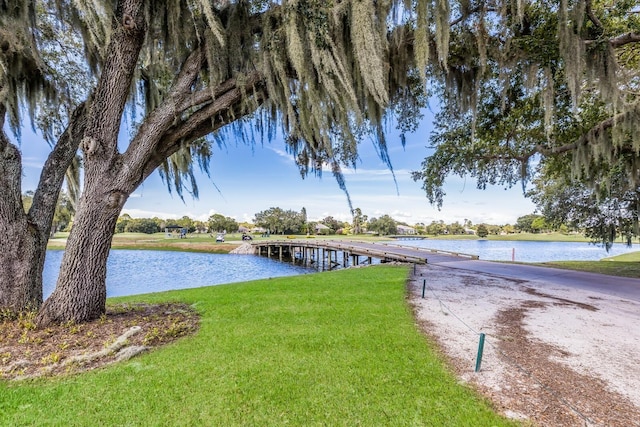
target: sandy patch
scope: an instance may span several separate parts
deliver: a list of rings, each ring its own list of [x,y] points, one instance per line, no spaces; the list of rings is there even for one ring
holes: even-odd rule
[[[510,417],[525,420],[541,426],[601,425],[606,426],[640,426],[640,303],[602,294],[559,286],[548,282],[515,280],[435,265],[429,265],[418,268],[410,283],[410,301],[414,307],[417,319],[426,332],[438,342],[460,378],[490,398],[498,410]],[[480,372],[475,371],[480,332],[485,334],[485,343]],[[424,299],[421,293],[426,282]]]

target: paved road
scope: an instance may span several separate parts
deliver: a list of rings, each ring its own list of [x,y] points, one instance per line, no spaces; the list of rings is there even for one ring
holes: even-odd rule
[[[597,292],[628,299],[640,302],[640,279],[618,277],[592,273],[528,265],[476,260],[444,253],[436,253],[423,249],[398,245],[384,245],[395,252],[415,255],[420,254],[426,258],[428,264],[434,264],[504,277],[533,281],[539,281]],[[363,243],[362,246],[380,246],[380,244],[372,243]]]
[[[448,267],[473,271],[504,277],[534,281],[541,281],[615,296],[640,302],[640,279],[610,276],[599,274],[544,267],[477,260],[443,260],[439,262],[435,260],[429,260],[429,263]]]

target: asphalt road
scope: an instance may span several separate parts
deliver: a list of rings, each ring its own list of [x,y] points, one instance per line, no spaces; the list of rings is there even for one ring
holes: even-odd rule
[[[640,301],[640,279],[611,276],[600,274],[522,264],[516,264],[472,259],[442,252],[431,252],[426,249],[421,249],[399,245],[384,245],[394,252],[424,256],[428,264],[433,264],[483,273],[503,277],[522,280],[543,282],[581,289],[636,301]],[[380,244],[367,244],[375,247]]]
[[[435,260],[428,260],[428,264],[435,264],[443,266],[494,275],[502,277],[532,281],[539,281],[596,292],[636,301],[640,301],[640,279],[611,276],[594,273],[583,272],[553,268],[477,260],[454,260],[450,259]]]

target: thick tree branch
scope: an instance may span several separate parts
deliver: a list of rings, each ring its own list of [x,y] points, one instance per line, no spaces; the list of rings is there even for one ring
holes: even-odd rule
[[[601,21],[599,19],[594,13],[592,7],[592,0],[585,0],[585,4],[586,12],[587,16],[589,19],[595,26],[596,27],[601,30],[603,29],[603,25]]]
[[[232,111],[232,108],[242,102],[245,94],[253,91],[260,90],[259,86],[263,83],[262,75],[256,72],[249,76],[243,87],[236,87],[223,95],[213,100],[213,102],[192,115],[185,121],[172,130],[170,134],[169,140],[180,140],[185,138],[203,123],[208,121],[223,112],[228,111]]]
[[[185,102],[202,67],[205,57],[202,49],[198,48],[188,56],[162,104],[148,115],[137,132],[123,156],[123,163],[129,171],[135,171],[138,164],[145,163],[147,158],[154,152],[157,146],[161,141],[162,136],[178,117],[183,114],[185,109],[181,107]],[[124,180],[129,180],[133,177],[128,174]]]
[[[545,156],[550,156],[557,155],[572,151],[583,145],[589,144],[593,140],[598,137],[604,132],[610,129],[614,126],[626,120],[627,113],[621,113],[617,115],[603,120],[573,142],[557,147],[549,147],[542,144],[538,144],[527,152],[522,154],[502,155],[495,155],[479,156],[478,159],[491,160],[516,160],[522,162],[528,161],[534,154],[541,154]]]
[[[475,13],[479,12],[481,9],[479,6],[468,10],[463,10],[461,15],[457,18],[453,20],[449,23],[450,27],[452,27],[462,22],[468,18]]]
[[[263,81],[260,73],[255,73],[246,81],[244,89],[237,87],[218,97],[209,104],[204,106],[185,120],[171,128],[162,138],[162,144],[145,165],[142,180],[146,179],[165,159],[177,151],[183,144],[188,143],[213,132],[225,125],[251,113],[256,109],[247,110],[246,105],[245,92],[253,90],[253,106],[259,107],[267,96],[261,88]]]
[[[560,154],[574,150],[582,145],[588,144],[591,141],[618,123],[624,120],[626,113],[621,113],[617,115],[604,120],[595,126],[572,143],[557,147],[541,149],[539,152],[544,155],[555,155]]]
[[[608,40],[609,43],[614,49],[622,47],[628,44],[640,42],[640,34],[634,32],[630,32],[612,38]],[[598,42],[599,40],[591,39],[584,41],[585,45],[591,45]]]
[[[186,98],[181,104],[177,106],[177,110],[183,112],[199,106],[212,100],[235,88],[237,84],[236,78],[232,78],[223,82],[214,88],[207,88],[199,90]]]
[[[105,62],[92,104],[87,127],[87,133],[83,139],[82,147],[85,154],[85,164],[89,163],[93,154],[103,150],[109,157],[117,155],[117,136],[120,130],[122,112],[130,94],[129,89],[145,36],[146,28],[145,16],[142,10],[144,2],[140,1],[119,2],[117,12],[113,19],[113,34],[110,41]]]
[[[141,169],[137,166],[144,163],[143,181],[152,171],[146,171],[152,162],[157,167],[170,155],[177,151],[178,147],[169,154],[164,155],[167,151],[166,147],[177,142],[166,137],[170,133],[175,133],[177,129],[181,129],[179,140],[184,141],[190,127],[194,127],[194,123],[198,123],[211,120],[214,115],[241,101],[245,93],[254,90],[255,86],[263,80],[263,76],[257,71],[252,72],[243,79],[235,78],[229,79],[214,88],[205,88],[189,96],[189,90],[203,65],[204,55],[201,51],[198,55],[191,55],[186,61],[167,98],[159,108],[149,115],[124,156],[124,163],[131,174],[127,175],[126,180],[131,184],[137,185],[141,182],[140,175],[134,172]],[[186,120],[175,122],[181,117],[185,116],[195,107],[201,107],[196,111],[191,113]],[[158,158],[160,153],[164,157],[160,162],[149,160]]]
[[[266,98],[263,91],[258,91],[252,100],[254,108],[248,109],[241,104],[243,103],[236,103],[230,108],[217,114],[216,116],[209,120],[205,120],[194,126],[192,126],[190,132],[183,137],[180,141],[190,142],[210,134],[241,117],[247,116],[257,110],[258,107],[262,105]]]
[[[24,214],[20,192],[21,186],[21,157],[20,152],[16,146],[10,142],[2,127],[0,127],[0,189],[6,202],[0,201],[0,226],[16,221],[17,215]],[[6,108],[4,104],[0,102],[0,124],[4,124],[6,113]]]
[[[574,142],[557,147],[546,147],[539,144],[535,149],[535,151],[546,156],[562,154],[574,150],[583,145],[589,144],[603,133],[615,126],[627,120],[629,113],[621,113],[603,120],[581,136]]]
[[[29,219],[44,235],[48,236],[61,187],[65,177],[65,173],[77,152],[80,141],[86,129],[88,106],[86,102],[82,102],[74,111],[67,127],[48,156],[41,172],[39,183],[35,193],[32,206],[29,212]]]
[[[640,34],[634,32],[630,32],[613,38],[609,41],[612,47],[617,48],[623,46],[627,44],[640,42]]]

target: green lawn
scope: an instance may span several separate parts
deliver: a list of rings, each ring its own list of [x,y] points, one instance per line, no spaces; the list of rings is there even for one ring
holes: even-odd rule
[[[196,335],[127,362],[93,372],[60,379],[43,379],[13,383],[0,383],[0,424],[9,426],[37,425],[232,426],[333,425],[354,426],[499,426],[512,424],[495,414],[485,401],[456,381],[416,327],[412,314],[405,301],[407,268],[395,266],[377,266],[372,268],[346,270],[123,298],[116,301],[182,301],[193,305],[202,315],[201,329]]]
[[[599,261],[561,261],[542,263],[538,265],[560,268],[604,274],[625,277],[640,278],[640,252],[637,251],[603,259]]]

